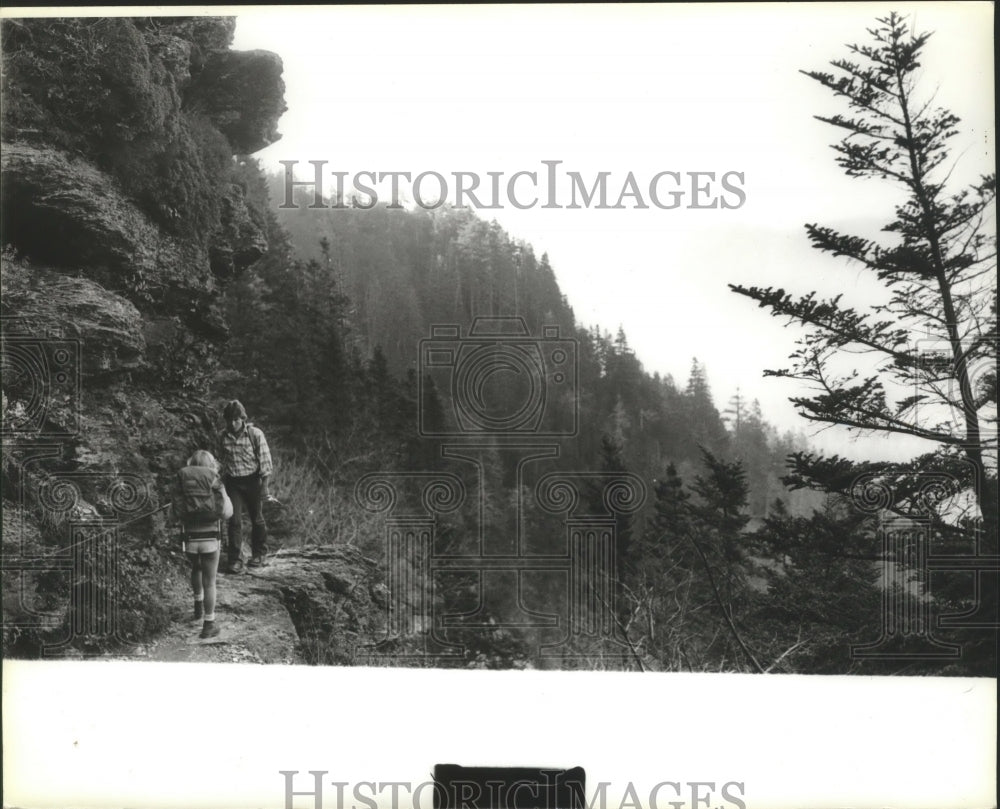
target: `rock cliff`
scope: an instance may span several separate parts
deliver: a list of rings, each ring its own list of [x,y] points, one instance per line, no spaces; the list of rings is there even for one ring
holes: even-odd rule
[[[61,18],[3,20],[2,227],[4,646],[7,654],[35,655],[63,639],[64,648],[109,648],[140,641],[168,626],[183,573],[165,516],[171,474],[193,449],[212,445],[217,407],[208,385],[227,332],[219,297],[228,280],[247,270],[267,250],[265,200],[248,195],[244,156],[278,139],[277,122],[284,108],[281,59],[273,53],[231,51],[235,21],[228,18]]]

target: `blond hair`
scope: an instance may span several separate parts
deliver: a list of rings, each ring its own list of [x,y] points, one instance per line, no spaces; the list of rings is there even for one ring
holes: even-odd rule
[[[206,467],[216,469],[218,469],[218,465],[213,455],[206,450],[197,450],[187,461],[188,466]]]

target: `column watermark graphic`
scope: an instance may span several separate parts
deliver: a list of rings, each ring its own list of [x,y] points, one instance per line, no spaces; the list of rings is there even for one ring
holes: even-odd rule
[[[851,489],[853,506],[877,519],[877,539],[880,547],[881,585],[880,631],[877,639],[869,643],[851,645],[851,659],[918,660],[960,659],[962,650],[959,644],[948,642],[940,637],[941,630],[1000,628],[996,615],[988,609],[982,599],[982,577],[1000,572],[1000,556],[983,552],[983,519],[977,514],[964,520],[964,529],[973,536],[972,545],[959,552],[948,552],[936,547],[950,505],[960,509],[969,509],[968,505],[959,505],[968,495],[962,477],[942,472],[920,472],[907,485],[905,514],[893,507],[901,501],[900,488],[876,474],[866,473],[853,482]],[[969,573],[973,587],[967,595],[968,608],[957,612],[941,612],[933,597],[934,585],[932,573]]]
[[[1,565],[5,595],[3,631],[12,637],[28,632],[38,634],[41,656],[55,657],[128,644],[119,620],[119,554],[123,527],[156,512],[151,484],[139,474],[72,469],[65,459],[67,444],[80,438],[83,346],[80,340],[34,333],[29,325],[16,318],[0,318],[0,358],[3,370],[3,447],[8,504],[4,522],[6,532]],[[41,580],[46,597],[40,597],[35,586]],[[39,529],[44,531],[49,540],[40,542]]]

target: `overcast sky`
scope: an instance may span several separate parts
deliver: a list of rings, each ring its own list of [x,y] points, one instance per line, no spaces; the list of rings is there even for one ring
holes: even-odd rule
[[[847,55],[843,44],[867,40],[866,29],[892,8],[909,15],[918,30],[934,30],[924,58],[924,87],[963,119],[961,135],[954,140],[956,182],[990,171],[994,160],[992,10],[988,3],[662,6],[374,7],[247,9],[240,11],[234,48],[273,50],[283,57],[288,110],[280,121],[281,141],[257,154],[266,170],[280,170],[279,160],[301,160],[301,179],[312,176],[308,160],[329,160],[328,171],[489,172],[544,171],[543,160],[561,160],[560,171],[578,171],[590,181],[607,170],[614,198],[629,170],[642,182],[661,172],[742,172],[745,203],[737,209],[671,209],[627,210],[512,208],[480,212],[548,256],[579,322],[613,331],[622,325],[645,368],[686,382],[692,355],[703,361],[720,410],[739,386],[749,398],[759,398],[768,419],[782,427],[809,428],[786,401],[801,390],[794,383],[762,378],[763,368],[783,366],[797,333],[726,288],[727,283],[774,285],[801,292],[842,293],[861,306],[878,294],[857,267],[810,250],[802,226],[811,221],[873,235],[899,196],[876,182],[847,179],[833,163],[836,131],[811,116],[840,109],[823,88],[797,71],[826,68],[828,60]],[[853,445],[842,430],[817,435],[818,446],[843,453],[899,456],[914,449],[900,440]]]

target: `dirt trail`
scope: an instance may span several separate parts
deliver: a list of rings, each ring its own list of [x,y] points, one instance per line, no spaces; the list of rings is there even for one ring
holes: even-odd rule
[[[176,593],[177,618],[162,635],[133,652],[133,657],[162,662],[228,662],[306,664],[301,648],[302,637],[321,638],[331,657],[330,662],[349,662],[360,638],[366,636],[384,612],[384,587],[379,586],[375,563],[349,547],[338,547],[282,549],[269,558],[269,565],[239,575],[219,574],[216,617],[221,636],[206,642],[198,639],[202,621],[193,621],[190,591],[186,587]]]
[[[299,636],[273,580],[294,568],[296,554],[283,550],[272,557],[268,568],[239,575],[219,573],[216,615],[221,632],[220,636],[208,642],[198,640],[202,620],[194,621],[189,612],[187,619],[176,620],[165,633],[144,648],[143,658],[154,661],[293,663],[303,663],[296,649]],[[191,601],[189,591],[185,590],[186,603]]]

